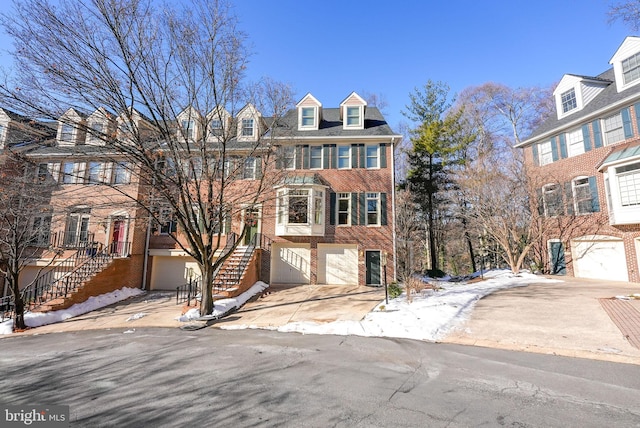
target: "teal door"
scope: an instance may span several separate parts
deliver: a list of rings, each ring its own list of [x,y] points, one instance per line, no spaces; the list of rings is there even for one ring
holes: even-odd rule
[[[562,242],[550,242],[551,264],[551,273],[558,275],[566,275],[566,265],[564,247]]]
[[[366,285],[381,285],[381,266],[380,251],[366,251],[365,254],[366,280]]]

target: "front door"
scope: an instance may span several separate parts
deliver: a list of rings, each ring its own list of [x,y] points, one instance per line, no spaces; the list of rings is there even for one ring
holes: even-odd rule
[[[125,221],[122,219],[114,219],[112,226],[111,242],[110,249],[110,253],[114,254],[122,254],[124,250],[125,238]]]
[[[244,245],[249,245],[255,236],[258,232],[259,214],[259,208],[247,208],[244,213],[244,221],[246,229],[246,233],[243,241]]]
[[[562,275],[566,275],[566,263],[565,259],[564,246],[562,242],[550,242],[549,246],[551,255],[551,270],[550,268],[552,274]]]
[[[381,274],[380,251],[366,251],[365,254],[366,280],[366,285],[381,285]]]

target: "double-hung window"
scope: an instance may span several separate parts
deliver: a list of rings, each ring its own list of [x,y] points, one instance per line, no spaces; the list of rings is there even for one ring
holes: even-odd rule
[[[323,157],[323,147],[318,145],[314,146],[310,146],[310,169],[320,169],[324,166],[322,165]]]
[[[282,151],[282,164],[284,169],[295,169],[295,146],[285,146]]]
[[[72,125],[70,124],[65,123],[61,125],[60,140],[60,141],[67,142],[72,142],[73,140],[73,133],[74,129]]]
[[[553,162],[553,157],[552,150],[551,141],[547,141],[539,144],[539,165],[545,165]]]
[[[247,157],[244,162],[243,177],[245,179],[255,179],[256,177],[257,165],[258,158],[254,157]]]
[[[620,199],[622,207],[635,206],[640,205],[640,163],[631,164],[616,168],[617,177],[620,195]]]
[[[337,213],[338,225],[350,225],[351,223],[350,219],[351,207],[351,193],[338,193],[337,198]]]
[[[48,246],[50,239],[51,219],[52,219],[50,214],[33,217],[32,227],[32,245],[37,246]]]
[[[113,184],[130,184],[130,168],[128,162],[115,162],[113,169]]]
[[[103,177],[104,165],[99,162],[93,161],[88,163],[88,184],[97,184],[103,181]]]
[[[95,143],[103,141],[105,137],[104,134],[105,128],[105,124],[101,121],[95,121],[90,123],[89,127],[90,131],[88,138],[89,141]]]
[[[222,134],[222,121],[219,119],[212,119],[210,123],[210,132],[212,136],[221,136]]]
[[[194,121],[192,120],[183,120],[181,123],[182,130],[184,138],[188,140],[192,140],[194,137]]]
[[[337,146],[337,165],[339,169],[347,169],[351,168],[351,146],[339,145],[341,146]]]
[[[636,53],[636,54],[622,61],[623,80],[625,84],[632,82],[640,78],[640,53]]]
[[[622,117],[620,113],[614,115],[602,120],[605,143],[607,145],[616,143],[625,139],[623,125]]]
[[[577,106],[577,102],[576,98],[575,89],[571,89],[561,94],[561,98],[562,112],[566,113],[576,108]]]
[[[360,107],[346,107],[346,118],[347,126],[351,126],[356,127],[361,125],[361,121],[360,112],[361,111]]]
[[[366,168],[371,169],[379,168],[379,145],[366,145]]]
[[[76,165],[74,162],[63,162],[63,184],[74,184],[77,182],[77,178]]]
[[[582,129],[578,129],[567,133],[568,154],[570,157],[579,155],[585,152],[584,143]]]
[[[302,127],[306,128],[310,128],[315,127],[315,109],[312,107],[304,107],[302,108],[301,109],[301,123]]]
[[[546,216],[551,217],[560,215],[564,214],[563,203],[562,191],[562,187],[558,184],[549,184],[543,187],[543,199],[544,211]]]
[[[366,225],[380,225],[380,193],[366,193]]]
[[[572,184],[574,201],[574,205],[576,214],[581,214],[593,212],[591,190],[588,177],[580,177],[573,180]]]
[[[252,119],[242,119],[242,129],[241,133],[243,137],[244,136],[250,137],[254,135],[254,120]]]

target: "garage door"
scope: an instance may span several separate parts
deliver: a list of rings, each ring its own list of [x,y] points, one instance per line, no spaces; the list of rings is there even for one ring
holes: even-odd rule
[[[283,284],[310,284],[310,248],[309,244],[299,244],[295,245],[285,244],[272,244],[271,275],[271,282]]]
[[[180,256],[153,256],[152,261],[152,272],[150,286],[150,290],[170,290],[175,291],[176,287],[188,283],[188,269],[193,268],[195,276],[200,276],[200,271],[193,258]]]
[[[318,244],[318,282],[321,284],[335,284],[337,285],[358,284],[358,260],[357,245]]]
[[[576,240],[572,241],[572,254],[574,263],[575,277],[616,280],[621,281],[628,281],[628,273],[623,241],[613,237],[598,237],[598,239],[588,240]]]

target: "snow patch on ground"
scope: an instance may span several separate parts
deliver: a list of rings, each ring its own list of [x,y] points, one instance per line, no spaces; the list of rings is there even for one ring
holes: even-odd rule
[[[325,334],[407,338],[419,340],[436,341],[441,339],[468,319],[477,301],[483,297],[499,290],[529,285],[533,283],[550,282],[562,282],[558,280],[548,279],[525,272],[515,275],[509,271],[496,270],[485,273],[483,281],[467,284],[438,280],[438,291],[428,291],[412,296],[412,301],[408,302],[405,294],[389,301],[388,305],[383,302],[360,321],[338,321],[326,323],[306,322],[295,322],[276,328],[282,332],[297,332],[305,334]]]
[[[261,281],[257,281],[250,289],[238,296],[234,298],[221,299],[214,302],[214,309],[212,315],[200,316],[199,309],[195,308],[188,311],[183,315],[175,319],[181,322],[188,322],[196,320],[211,319],[216,319],[234,310],[239,308],[247,302],[251,298],[265,290],[268,286],[267,284]]]
[[[66,309],[44,313],[34,312],[26,312],[24,316],[25,324],[29,327],[37,327],[60,322],[92,311],[126,299],[135,296],[146,293],[144,291],[136,288],[122,287],[124,288],[97,296],[90,297],[87,301],[74,305]],[[13,319],[0,324],[0,334],[11,334],[13,327]]]

